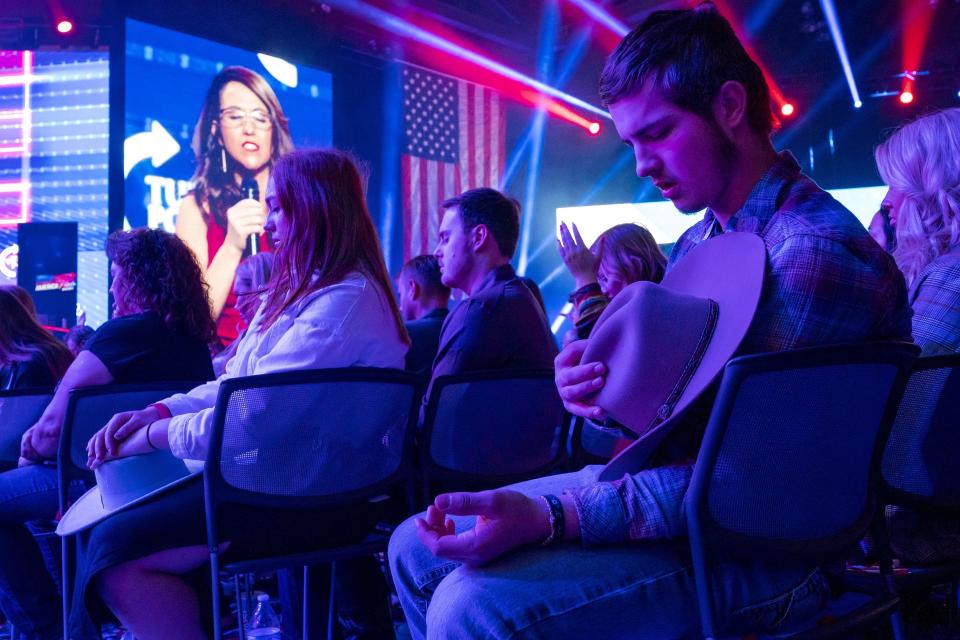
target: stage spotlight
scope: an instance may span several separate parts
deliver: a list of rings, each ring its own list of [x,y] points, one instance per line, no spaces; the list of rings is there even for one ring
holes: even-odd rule
[[[827,21],[834,44],[846,79],[848,84],[855,108],[860,108],[862,104],[847,52],[841,28],[835,11],[834,0],[819,0]]]
[[[912,103],[914,100],[914,94],[910,91],[902,91],[899,96],[899,100],[902,104],[906,105]]]
[[[793,115],[795,111],[795,106],[791,103],[787,102],[782,105],[780,110],[782,115],[785,117],[789,117]]]
[[[591,122],[588,127],[588,132],[592,135],[599,135],[601,128],[600,122]]]
[[[61,34],[65,35],[71,33],[74,27],[73,23],[70,20],[64,19],[59,21],[56,26],[56,30]]]

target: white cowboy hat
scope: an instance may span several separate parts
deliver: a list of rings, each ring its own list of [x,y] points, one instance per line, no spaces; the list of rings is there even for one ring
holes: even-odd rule
[[[607,480],[638,471],[654,449],[677,423],[679,415],[711,385],[737,350],[753,319],[762,291],[766,259],[765,245],[758,235],[732,231],[713,237],[692,248],[666,275],[660,285],[643,281],[628,286],[613,299],[593,328],[581,362],[603,362],[607,369],[605,384],[590,400],[639,437],[607,465],[600,478]]]
[[[100,465],[95,471],[97,485],[78,499],[63,515],[56,529],[57,534],[63,536],[71,535],[91,526],[113,514],[143,502],[154,496],[182,483],[202,472],[202,469],[191,470],[183,460],[175,457],[169,451],[161,450],[145,454],[116,459]]]

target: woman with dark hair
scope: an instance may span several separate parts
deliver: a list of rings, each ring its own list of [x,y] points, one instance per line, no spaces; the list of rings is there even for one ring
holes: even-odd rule
[[[375,229],[365,204],[363,178],[350,156],[335,150],[296,151],[278,160],[265,193],[269,214],[266,226],[276,247],[274,269],[263,301],[222,377],[187,393],[177,395],[139,411],[118,414],[91,439],[88,449],[92,468],[118,457],[150,452],[154,448],[168,449],[179,458],[201,461],[207,458],[219,385],[225,379],[287,370],[355,366],[403,368],[408,339],[381,254]],[[74,622],[82,628],[89,584],[97,584],[104,601],[140,640],[175,637],[187,640],[206,637],[200,615],[200,598],[182,577],[208,562],[202,484],[198,476],[169,492],[106,518],[79,535],[83,551],[78,567]],[[228,553],[239,555],[255,550],[264,553],[288,552],[305,543],[314,545],[328,538],[332,544],[368,530],[374,524],[358,513],[318,514],[314,522],[300,514],[288,528],[289,513],[258,510],[233,537]],[[251,424],[250,429],[271,429],[268,420]]]
[[[32,317],[37,318],[37,313],[35,304],[29,292],[25,289],[16,285],[0,285],[0,289],[4,289],[16,297],[27,310]]]
[[[37,322],[32,302],[28,309],[23,300],[30,300],[29,294],[21,288],[14,285],[0,285],[0,391],[30,387],[52,387],[60,380],[72,360],[69,350]]]
[[[588,249],[574,224],[572,234],[565,223],[561,223],[558,245],[561,257],[574,278],[576,288],[569,298],[574,307],[575,339],[587,338],[607,303],[629,284],[640,281],[660,282],[664,274],[667,260],[649,230],[637,224],[627,223],[614,226],[602,233],[592,247]]]
[[[186,242],[203,267],[218,334],[222,343],[226,344],[235,339],[245,324],[235,308],[236,298],[232,291],[232,285],[239,262],[249,251],[250,242],[256,242],[258,250],[268,251],[270,247],[263,233],[266,214],[263,201],[267,180],[277,159],[293,149],[287,119],[273,90],[263,77],[247,68],[234,66],[225,68],[214,77],[207,92],[194,133],[192,145],[197,165],[193,178],[194,188],[181,202],[176,224],[176,234]],[[252,183],[257,185],[258,199],[250,198],[243,185]]]
[[[59,594],[41,556],[41,552],[24,524],[34,520],[53,519],[58,510],[57,448],[70,391],[85,386],[114,383],[139,383],[172,380],[209,380],[213,375],[207,343],[214,338],[214,327],[199,266],[186,245],[174,235],[160,230],[117,231],[107,238],[106,252],[111,264],[114,317],[99,328],[66,371],[54,395],[38,422],[22,437],[20,468],[0,474],[0,607],[20,632],[31,638],[62,637]],[[10,314],[0,308],[0,326],[5,325]],[[83,488],[75,485],[71,492],[75,498]],[[57,343],[64,353],[69,363],[69,351]]]
[[[236,308],[245,325],[249,325],[261,303],[261,296],[264,292],[273,268],[274,254],[265,252],[253,255],[242,261],[237,270],[232,290],[237,299]],[[245,333],[241,332],[237,339],[232,342],[213,358],[214,373],[217,378],[225,372],[226,365],[236,353],[240,339]]]

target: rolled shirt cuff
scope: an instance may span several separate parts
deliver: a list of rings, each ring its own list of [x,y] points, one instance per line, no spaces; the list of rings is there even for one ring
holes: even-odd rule
[[[617,490],[610,482],[599,482],[589,485],[564,491],[572,497],[580,525],[581,541],[584,546],[614,544],[628,539],[628,518]]]
[[[188,420],[192,414],[185,414],[172,417],[168,427],[168,441],[171,453],[178,458],[187,459],[191,457],[191,453],[186,449],[185,434]]]

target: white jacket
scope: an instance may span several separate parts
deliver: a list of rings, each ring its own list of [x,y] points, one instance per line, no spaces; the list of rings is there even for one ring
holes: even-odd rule
[[[362,274],[354,272],[341,282],[319,289],[287,308],[267,330],[257,331],[264,309],[262,304],[239,344],[236,354],[228,363],[223,375],[184,394],[178,394],[162,401],[173,415],[168,431],[171,453],[182,459],[205,460],[209,449],[214,408],[221,380],[237,377],[292,370],[361,366],[403,368],[407,346],[401,342],[394,317],[383,297],[390,292],[379,292],[377,286]]]

